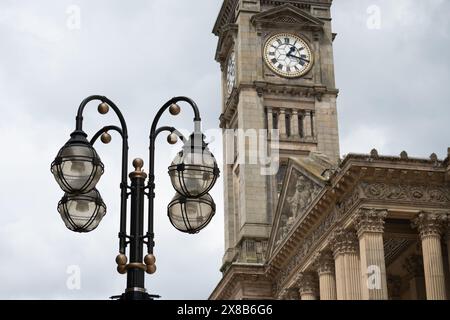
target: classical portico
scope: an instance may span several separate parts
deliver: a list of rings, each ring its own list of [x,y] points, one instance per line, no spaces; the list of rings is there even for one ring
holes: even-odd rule
[[[382,300],[419,299],[444,300],[449,298],[449,276],[448,241],[450,210],[450,173],[449,158],[441,162],[434,154],[428,159],[411,158],[405,153],[398,157],[381,157],[374,149],[370,155],[348,155],[338,167],[324,166],[323,157],[318,162],[316,154],[311,154],[308,161],[304,159],[290,159],[266,254],[266,262],[263,268],[264,280],[272,284],[272,295],[273,299],[328,300]],[[317,186],[317,190],[307,195],[311,199],[297,199],[295,186],[298,180],[311,182]],[[223,281],[210,297],[218,299],[234,298],[223,294],[219,287],[228,285]],[[316,176],[322,171],[327,178]],[[228,271],[233,274],[233,265]]]

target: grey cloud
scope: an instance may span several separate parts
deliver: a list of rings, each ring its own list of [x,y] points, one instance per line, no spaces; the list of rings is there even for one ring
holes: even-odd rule
[[[178,1],[174,0],[142,1],[75,1],[81,10],[81,30],[67,30],[65,10],[73,1],[40,1],[3,1],[0,5],[0,111],[0,134],[2,142],[0,202],[0,298],[51,299],[104,299],[123,290],[126,279],[115,272],[114,258],[117,253],[118,211],[119,199],[118,184],[120,164],[118,136],[107,146],[98,146],[107,170],[98,187],[110,210],[97,231],[88,235],[73,234],[66,230],[56,211],[56,204],[62,195],[49,172],[49,164],[73,128],[76,109],[81,99],[90,94],[106,94],[121,107],[130,127],[130,157],[147,157],[147,140],[150,121],[158,106],[174,95],[188,95],[196,100],[202,110],[205,130],[217,128],[220,111],[220,68],[213,59],[217,40],[210,32],[221,4],[219,0]],[[334,3],[334,30],[339,34],[335,42],[337,86],[342,90],[338,101],[342,152],[367,152],[376,144],[381,152],[398,154],[404,149],[417,156],[427,156],[433,151],[444,157],[447,144],[450,94],[448,90],[449,76],[449,2],[436,0],[424,2],[416,0],[387,1],[345,0]],[[150,291],[172,299],[207,298],[220,278],[219,270],[223,251],[223,201],[221,180],[212,193],[219,209],[209,229],[194,237],[177,233],[167,220],[165,207],[174,193],[165,170],[175,152],[162,140],[158,142],[156,218],[158,273],[146,279]],[[89,106],[86,115],[86,130],[92,133],[101,126],[116,121],[113,115],[102,117],[95,112],[95,106]],[[382,29],[368,31],[366,8],[373,4],[381,6]],[[68,291],[66,268],[71,265],[80,265],[82,290]],[[184,109],[178,120],[165,116],[163,121],[190,131],[192,115]],[[220,150],[220,139],[214,144]]]

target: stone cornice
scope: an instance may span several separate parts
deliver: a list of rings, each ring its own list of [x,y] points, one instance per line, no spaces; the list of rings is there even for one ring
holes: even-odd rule
[[[233,21],[234,13],[235,9],[238,4],[238,0],[224,0],[218,16],[216,21],[212,33],[219,37],[222,27],[225,25]]]
[[[264,265],[260,264],[254,264],[234,263],[230,265],[230,266],[219,283],[211,294],[208,300],[224,300],[231,299],[234,291],[240,282],[245,281],[252,281],[254,282],[263,280],[267,281],[268,280],[265,275],[265,269]]]
[[[335,88],[328,88],[324,86],[320,85],[294,85],[278,84],[269,82],[261,81],[254,81],[254,88],[256,88],[258,95],[262,96],[264,94],[277,94],[285,96],[287,95],[303,97],[308,98],[317,98],[320,102],[324,95],[331,94],[337,96],[339,92],[339,90]]]

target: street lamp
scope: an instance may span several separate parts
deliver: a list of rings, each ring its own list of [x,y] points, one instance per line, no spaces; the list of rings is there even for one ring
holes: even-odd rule
[[[201,120],[198,108],[194,101],[186,97],[177,97],[170,100],[159,109],[151,125],[150,140],[149,174],[144,173],[144,160],[136,159],[132,162],[135,170],[128,175],[128,132],[126,123],[120,110],[112,101],[105,97],[96,95],[86,98],[79,107],[76,119],[76,128],[68,142],[61,148],[51,166],[51,171],[60,187],[65,193],[58,205],[58,211],[68,229],[75,232],[85,233],[95,230],[106,213],[106,207],[98,191],[95,187],[104,172],[104,166],[93,146],[99,138],[106,144],[111,141],[110,131],[116,131],[122,138],[121,206],[120,211],[119,253],[116,259],[117,269],[120,274],[127,274],[127,289],[119,298],[126,300],[146,300],[154,297],[147,293],[144,284],[144,273],[152,274],[156,272],[156,259],[153,254],[154,244],[155,152],[155,142],[160,133],[169,132],[167,140],[170,144],[175,144],[180,139],[185,144],[169,168],[169,173],[176,195],[168,207],[168,216],[173,226],[180,231],[192,234],[197,233],[208,225],[215,213],[216,208],[213,199],[208,193],[214,185],[219,175],[219,170],[215,159],[204,140],[204,136],[201,131]],[[88,141],[88,136],[83,130],[83,111],[90,101],[100,101],[98,112],[105,115],[111,108],[120,120],[120,127],[112,125],[101,129]],[[194,113],[194,131],[188,140],[175,128],[167,126],[157,128],[161,116],[167,109],[174,116],[180,113],[180,101],[190,105]],[[147,231],[144,235],[144,199],[147,195],[148,201],[148,222]],[[128,202],[131,197],[129,232],[127,234]],[[144,258],[144,244],[147,248],[147,254]]]
[[[187,198],[198,198],[207,194],[213,187],[219,175],[219,170],[215,159],[204,142],[202,134],[193,133],[190,138],[181,151],[177,155],[169,168],[169,174],[171,178],[172,184],[177,192]]]

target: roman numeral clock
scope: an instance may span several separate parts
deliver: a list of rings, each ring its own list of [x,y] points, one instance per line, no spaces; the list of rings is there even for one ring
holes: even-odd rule
[[[271,36],[266,42],[263,53],[265,62],[270,69],[278,75],[289,78],[297,78],[307,73],[312,68],[313,62],[313,58],[310,47],[305,40],[298,36],[290,33],[282,33]]]

